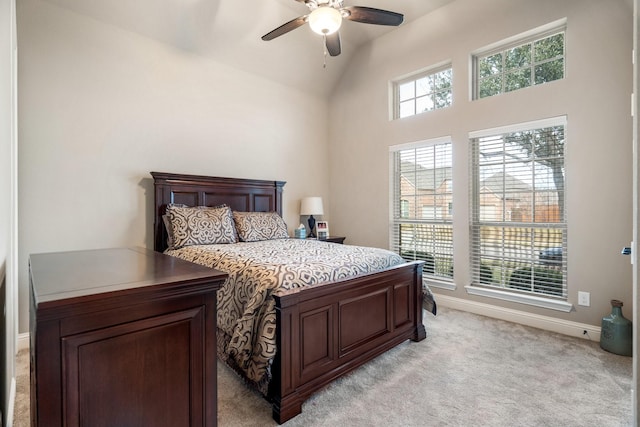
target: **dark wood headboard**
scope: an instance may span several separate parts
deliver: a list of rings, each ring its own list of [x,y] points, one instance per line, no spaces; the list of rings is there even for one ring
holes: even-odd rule
[[[157,172],[150,172],[154,179],[155,195],[154,222],[154,250],[161,252],[167,248],[167,234],[162,218],[165,213],[167,204],[177,203],[189,206],[214,206],[226,204],[236,211],[251,212],[277,212],[282,216],[282,192],[285,181],[275,181],[229,178],[200,176]]]

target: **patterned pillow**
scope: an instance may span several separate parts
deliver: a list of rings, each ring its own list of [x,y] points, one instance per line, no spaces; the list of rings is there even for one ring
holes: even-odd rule
[[[281,217],[275,212],[237,212],[233,211],[233,216],[238,234],[239,240],[247,242],[288,238],[287,226]]]
[[[187,207],[179,205],[167,205],[167,214],[171,227],[171,233],[169,233],[173,241],[173,248],[177,249],[185,246],[196,245],[234,243],[238,241],[231,210],[228,206],[224,206],[211,208],[205,207]]]
[[[171,223],[168,215],[166,215],[168,214],[162,215],[162,220],[164,224],[167,234],[167,249],[172,250],[170,249],[175,249],[174,243],[173,234]]]
[[[167,250],[176,249],[174,245],[172,225],[171,227],[171,221],[168,214],[166,210],[164,215],[162,215],[162,220],[164,224],[167,235]],[[171,206],[171,208],[176,207],[188,207],[187,205],[181,204],[171,204],[167,205],[167,211]],[[222,205],[218,207],[226,206],[227,205]]]

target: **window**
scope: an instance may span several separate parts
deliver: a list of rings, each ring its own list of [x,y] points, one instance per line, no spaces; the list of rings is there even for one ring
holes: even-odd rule
[[[452,177],[452,146],[450,137],[418,143],[391,147],[391,195],[390,236],[392,249],[408,260],[425,260],[423,272],[426,279],[436,279],[435,283],[429,282],[434,286],[446,282],[452,283],[453,271]]]
[[[401,218],[408,218],[409,216],[409,201],[407,200],[401,200],[400,203],[400,214]]]
[[[474,81],[475,94],[474,99],[484,98],[564,78],[565,62],[565,47],[564,26],[559,28],[555,26],[551,30],[541,31],[524,39],[520,37],[518,42],[502,43],[499,47],[485,50],[473,57],[475,83]]]
[[[565,217],[565,118],[557,118],[499,129],[476,132],[470,135],[473,167],[471,177],[472,200],[471,253],[473,286],[492,287],[507,291],[547,297],[566,299],[567,245],[567,229]]]
[[[405,79],[394,82],[393,86],[394,90],[395,107],[394,118],[402,118],[433,110],[450,106],[452,103],[452,70],[450,64],[445,67],[438,67],[437,69],[419,73]]]

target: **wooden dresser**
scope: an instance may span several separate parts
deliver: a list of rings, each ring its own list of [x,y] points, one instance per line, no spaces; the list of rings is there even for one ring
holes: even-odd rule
[[[227,277],[225,273],[141,248],[119,248],[99,250],[38,254],[30,256],[31,418],[32,426],[172,426],[217,426],[216,358],[216,291]]]

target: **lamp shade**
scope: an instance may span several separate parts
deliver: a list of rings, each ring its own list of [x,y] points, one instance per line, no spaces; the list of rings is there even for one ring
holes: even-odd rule
[[[301,204],[300,215],[323,215],[323,203],[321,197],[307,197],[302,199]]]
[[[308,18],[311,29],[318,34],[323,35],[328,35],[334,33],[340,28],[342,20],[342,16],[340,12],[332,7],[328,6],[321,6],[311,12]]]

